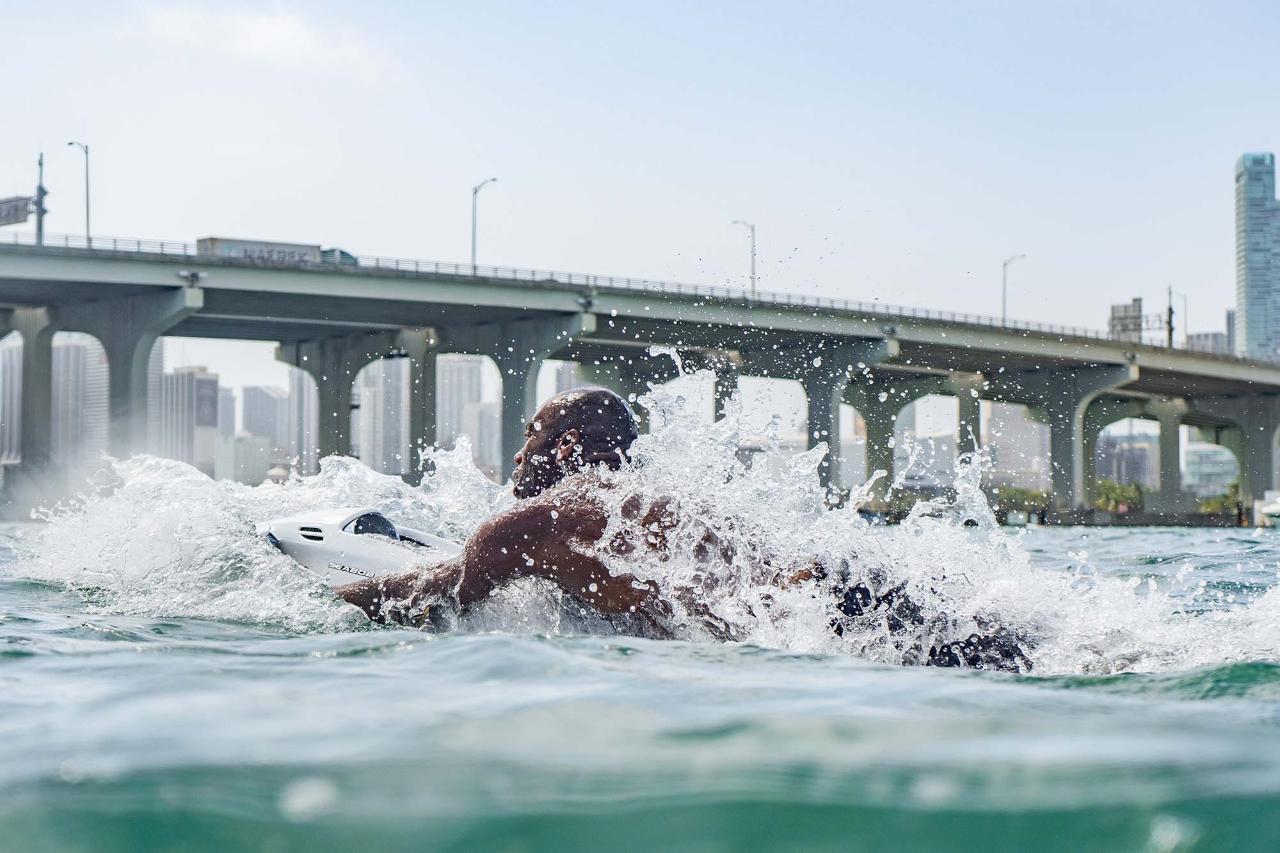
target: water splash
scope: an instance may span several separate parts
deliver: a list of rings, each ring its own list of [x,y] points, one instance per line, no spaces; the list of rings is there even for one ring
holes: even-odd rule
[[[980,488],[989,461],[981,452],[963,457],[948,495],[919,503],[899,527],[872,526],[855,511],[871,494],[865,484],[841,508],[829,509],[816,475],[826,448],[785,456],[777,417],[766,432],[763,458],[750,465],[738,457],[741,401],[729,400],[722,420],[708,424],[700,407],[665,385],[638,397],[655,429],[634,444],[632,465],[604,476],[615,487],[604,492],[611,523],[604,541],[635,524],[621,513],[622,500],[633,495],[672,502],[678,509],[664,550],[606,556],[609,569],[657,581],[675,601],[675,625],[684,636],[712,640],[726,633],[761,646],[863,657],[885,663],[918,662],[928,646],[1004,626],[1026,637],[1038,674],[1104,673],[1129,670],[1158,671],[1280,656],[1280,591],[1272,590],[1248,604],[1207,612],[1190,609],[1186,575],[1160,587],[1099,575],[1083,557],[1061,571],[1032,568],[1022,537],[999,529]],[[431,452],[423,485],[414,487],[345,458],[324,459],[318,476],[253,487],[213,481],[182,463],[142,457],[112,464],[110,479],[48,514],[46,523],[23,537],[16,571],[27,577],[84,590],[91,609],[133,614],[246,621],[298,631],[345,630],[363,625],[363,618],[333,598],[328,588],[254,535],[257,522],[330,506],[374,506],[398,522],[458,541],[513,500],[507,489],[489,482],[473,464],[465,441],[456,450]],[[562,633],[604,631],[607,627],[540,582],[510,587],[464,623],[465,630]],[[848,619],[840,637],[830,629],[836,602],[823,582],[789,580],[817,565],[881,591],[898,584],[921,607],[922,623],[904,634],[890,632],[883,617]],[[652,531],[628,529],[640,541]]]

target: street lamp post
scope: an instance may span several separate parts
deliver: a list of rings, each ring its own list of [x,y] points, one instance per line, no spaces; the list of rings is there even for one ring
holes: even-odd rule
[[[477,252],[477,201],[479,192],[488,184],[498,179],[494,177],[485,180],[474,186],[472,190],[471,229],[471,261],[472,273],[474,276],[476,272]]]
[[[755,224],[740,220],[733,220],[732,224],[742,225],[748,229],[750,237],[750,295],[753,301],[756,295],[757,284],[756,261],[756,228]]]
[[[89,145],[80,142],[72,141],[66,145],[78,147],[82,150],[84,156],[85,170],[85,234],[87,247],[92,248],[91,238],[90,215],[90,192]]]
[[[1166,324],[1167,346],[1172,348],[1174,344],[1174,320],[1173,297],[1178,296],[1182,299],[1183,307],[1183,328],[1184,348],[1189,346],[1189,303],[1187,295],[1183,292],[1175,291],[1169,286],[1168,291],[1168,303]]]
[[[1007,324],[1007,272],[1010,265],[1018,260],[1026,258],[1026,254],[1019,254],[1005,259],[1002,263],[1002,311],[1001,315],[1002,325]]]

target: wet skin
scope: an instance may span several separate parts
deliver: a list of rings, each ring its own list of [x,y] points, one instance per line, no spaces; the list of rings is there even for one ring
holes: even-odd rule
[[[609,517],[600,498],[604,486],[595,467],[601,464],[616,466],[634,438],[634,421],[627,436],[610,417],[623,402],[609,391],[590,389],[566,392],[548,401],[526,428],[526,443],[514,459],[513,490],[520,504],[484,522],[467,541],[459,558],[425,569],[363,581],[337,589],[338,597],[361,608],[375,622],[447,628],[450,619],[485,600],[498,588],[521,578],[543,578],[604,616],[627,616],[648,637],[671,637],[671,605],[659,595],[656,583],[610,572],[598,556]],[[767,565],[761,567],[777,586],[816,581],[834,593],[838,615],[831,624],[834,632],[842,635],[845,620],[870,616],[884,619],[891,634],[908,634],[926,622],[920,608],[906,596],[901,585],[875,596],[865,585],[829,578],[827,568],[816,563],[810,567],[783,571]],[[962,666],[1018,671],[1031,670],[1031,662],[1022,651],[1023,638],[1000,629],[920,651],[921,663],[937,666]],[[666,532],[675,526],[674,508],[664,500],[647,503],[634,498],[622,502],[622,516],[644,533],[640,543],[620,532],[605,547],[616,555],[642,548],[656,552],[666,549]],[[713,636],[737,640],[734,628],[710,612],[691,589],[670,591]],[[718,555],[727,562],[733,557],[710,532],[698,546],[700,556]]]
[[[582,423],[595,414],[589,405],[568,412],[563,399],[578,392],[568,392],[548,400],[526,429],[526,443],[517,456],[512,488],[521,503],[483,523],[467,541],[462,554],[454,560],[422,570],[364,581],[339,588],[337,594],[376,621],[428,625],[436,620],[443,601],[464,612],[509,582],[530,577],[548,580],[604,615],[634,615],[654,636],[670,636],[666,623],[671,608],[659,596],[654,582],[641,582],[630,575],[612,575],[595,554],[609,519],[597,495],[601,485],[593,467],[619,458],[609,441],[587,441],[583,433],[612,439],[609,423]],[[644,515],[641,524],[663,523],[663,508],[655,504]],[[626,405],[610,393],[607,405]],[[634,546],[618,541],[614,546],[624,551]],[[659,541],[647,541],[647,547],[658,547]]]

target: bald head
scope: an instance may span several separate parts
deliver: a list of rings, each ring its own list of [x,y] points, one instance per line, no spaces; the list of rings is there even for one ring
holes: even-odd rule
[[[611,390],[586,386],[558,394],[546,402],[527,426],[525,445],[515,457],[516,467],[513,477],[513,491],[517,497],[531,497],[554,485],[570,473],[588,465],[603,464],[615,469],[621,465],[638,434],[635,417],[626,402]]]

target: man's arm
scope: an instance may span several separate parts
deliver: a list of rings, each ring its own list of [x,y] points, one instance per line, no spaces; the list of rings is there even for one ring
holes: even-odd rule
[[[612,576],[593,552],[608,522],[601,507],[594,501],[563,489],[527,500],[482,524],[466,542],[463,554],[449,562],[410,573],[371,579],[339,588],[338,596],[362,609],[372,620],[417,623],[437,621],[430,610],[449,601],[464,611],[487,597],[496,589],[520,577],[540,577],[556,583],[564,591],[578,597],[605,614],[648,613],[662,609],[653,584],[640,584],[632,575]]]

